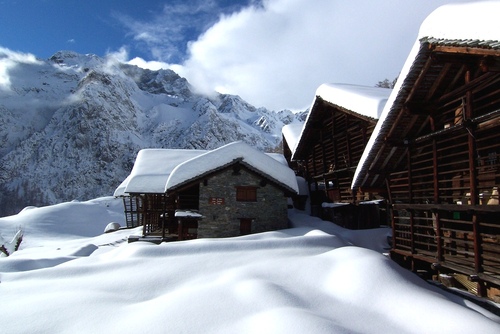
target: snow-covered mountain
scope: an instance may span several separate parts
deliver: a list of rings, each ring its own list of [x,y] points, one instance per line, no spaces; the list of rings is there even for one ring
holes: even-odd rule
[[[295,114],[287,110],[276,112],[254,107],[235,95],[215,94],[211,97],[195,94],[186,80],[170,70],[151,71],[93,55],[84,55],[66,51],[57,53],[47,60],[33,59],[11,59],[0,84],[0,216],[15,213],[27,205],[46,205],[74,199],[83,200],[111,194],[115,188],[129,173],[138,150],[148,147],[212,149],[236,140],[242,140],[264,151],[273,151],[280,147],[282,125],[304,121],[305,113]]]

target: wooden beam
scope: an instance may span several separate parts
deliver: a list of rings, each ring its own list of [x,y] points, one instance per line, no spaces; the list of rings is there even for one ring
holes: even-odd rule
[[[415,209],[413,210],[433,211],[456,212],[462,212],[472,214],[476,212],[487,213],[500,213],[500,206],[496,205],[470,205],[446,204],[440,204],[430,203],[428,204],[393,204],[392,206],[394,210],[408,210]]]
[[[500,50],[494,49],[490,49],[470,47],[445,46],[441,46],[437,45],[438,46],[434,46],[434,52],[441,52],[451,54],[477,55],[494,56],[500,56]]]
[[[393,137],[392,134],[397,128],[396,123],[397,125],[402,117],[403,119],[405,112],[404,114],[403,110],[399,110],[397,113],[396,119],[392,122],[391,127],[387,133],[384,140],[387,140],[387,138],[391,138]],[[405,108],[404,106],[403,108]]]
[[[406,99],[405,104],[408,102],[412,100],[413,96],[420,86],[432,64],[433,60],[431,57],[429,57],[420,72],[408,95]]]
[[[466,69],[464,65],[462,65],[453,78],[449,83],[448,86],[443,95],[448,93],[453,90],[459,80],[463,79]]]
[[[429,115],[436,111],[437,109],[436,105],[431,101],[412,101],[407,103],[405,107],[405,111],[407,115]]]
[[[451,91],[446,94],[444,94],[437,100],[436,104],[440,105],[451,99],[464,95],[467,91],[471,90],[477,86],[481,84],[482,85],[487,85],[494,81],[496,77],[495,73],[491,72],[487,73],[474,79],[475,80],[470,80],[463,85]]]
[[[425,101],[429,101],[433,97],[447,75],[452,65],[451,63],[446,63],[442,68],[438,76],[429,90],[425,99]]]
[[[385,143],[392,147],[403,147],[407,146],[407,142],[402,138],[390,137],[385,137],[384,140]]]

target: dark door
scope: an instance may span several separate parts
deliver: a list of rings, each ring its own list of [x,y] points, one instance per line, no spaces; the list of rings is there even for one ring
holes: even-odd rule
[[[252,218],[240,218],[240,235],[246,235],[251,233]]]

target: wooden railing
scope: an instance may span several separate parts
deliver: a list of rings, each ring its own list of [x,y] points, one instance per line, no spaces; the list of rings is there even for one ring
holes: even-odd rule
[[[142,202],[140,196],[125,196],[123,198],[124,208],[127,228],[131,228],[139,226],[143,224],[143,216],[140,210],[142,206]]]
[[[442,204],[394,204],[392,208],[393,232],[393,251],[403,255],[408,255],[430,263],[472,276],[476,276],[485,281],[500,285],[500,205],[464,205]]]

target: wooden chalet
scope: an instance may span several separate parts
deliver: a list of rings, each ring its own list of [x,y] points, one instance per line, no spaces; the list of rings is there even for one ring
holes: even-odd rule
[[[282,155],[262,153],[241,142],[235,142],[211,151],[179,150],[141,150],[139,154],[131,174],[115,192],[115,196],[123,196],[128,227],[143,226],[142,237],[155,236],[159,241],[214,237],[228,237],[288,228],[287,205],[287,198],[296,193],[298,189],[294,172],[288,167]]]
[[[390,206],[393,235],[392,257],[415,270],[424,270],[430,274],[443,273],[455,273],[458,280],[465,278],[464,285],[481,295],[500,287],[500,211],[497,188],[500,184],[500,27],[498,19],[493,13],[500,13],[499,2],[495,4],[465,5],[439,8],[422,25],[420,39],[416,42],[359,164],[351,187],[362,192],[366,189],[386,187]]]
[[[390,93],[390,89],[343,84],[324,84],[318,88],[307,118],[298,138],[294,138],[292,134],[296,129],[284,128],[284,154],[292,168],[296,171],[297,175],[304,177],[309,185],[311,209],[312,214],[333,221],[342,226],[350,228],[365,228],[372,224],[380,224],[364,219],[358,219],[353,205],[365,199],[364,195],[358,198],[350,188],[355,169]],[[370,199],[373,193],[366,193],[366,199]],[[327,205],[323,203],[337,203],[334,205]]]

